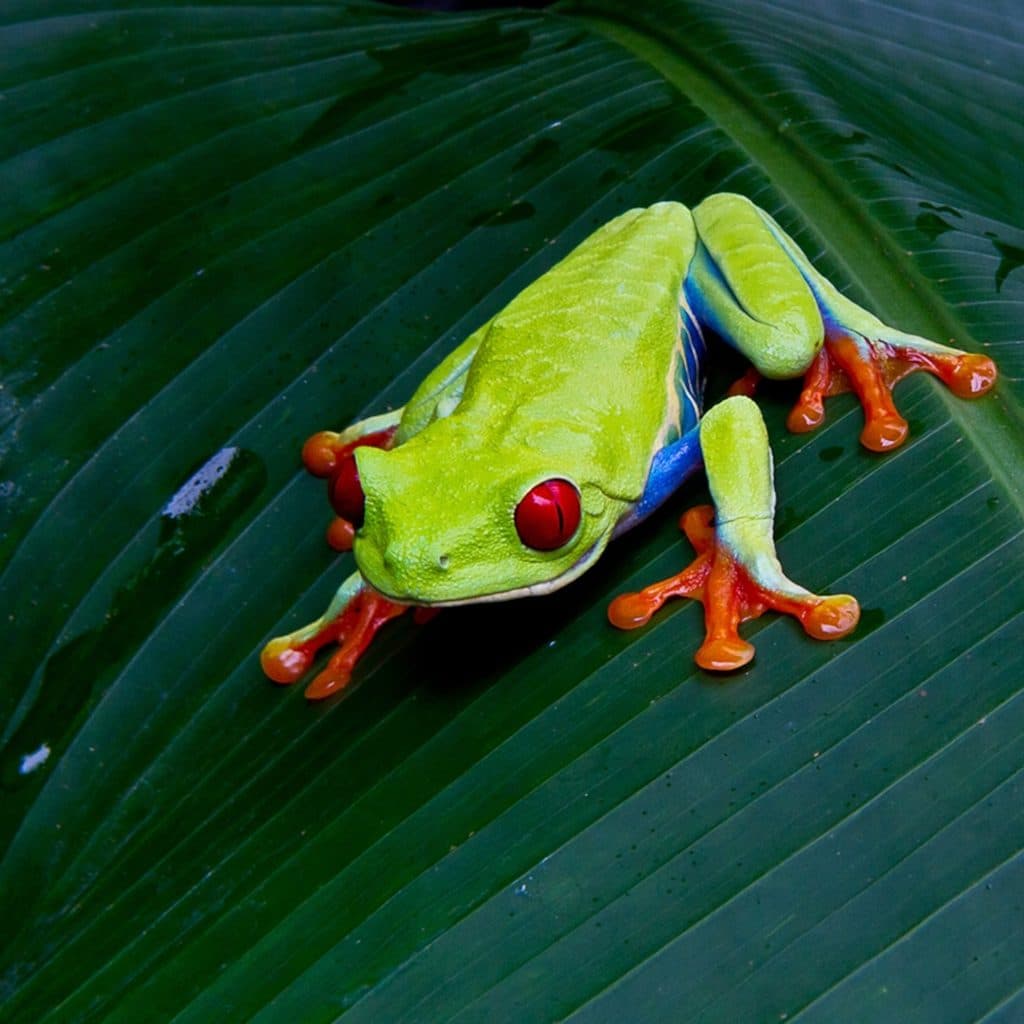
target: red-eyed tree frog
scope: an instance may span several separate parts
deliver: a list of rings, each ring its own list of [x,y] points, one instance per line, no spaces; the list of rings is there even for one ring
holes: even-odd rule
[[[786,578],[773,542],[774,490],[770,447],[760,411],[747,395],[734,394],[702,414],[705,329],[716,333],[750,359],[754,373],[772,379],[804,377],[804,389],[788,421],[791,430],[811,430],[823,420],[823,397],[853,389],[864,407],[863,445],[881,452],[901,444],[908,429],[891,400],[891,386],[910,371],[926,369],[963,397],[983,395],[997,377],[992,361],[892,329],[838,292],[769,215],[739,195],[717,193],[691,210],[675,201],[627,211],[603,226],[469,337],[424,379],[405,407],[308,440],[302,454],[309,471],[326,478],[336,517],[327,538],[338,549],[352,548],[357,566],[319,620],[267,644],[261,659],[265,672],[278,683],[293,683],[306,672],[320,646],[337,641],[341,647],[305,691],[312,700],[326,697],[348,684],[353,666],[381,625],[410,606],[425,609],[546,594],[576,579],[598,560],[609,541],[649,515],[703,464],[714,503],[686,513],[680,523],[699,555],[677,576],[616,599],[608,610],[612,623],[625,629],[643,625],[669,596],[693,596],[705,605],[706,636],[695,658],[706,671],[729,671],[749,662],[755,650],[738,635],[738,624],[771,608],[797,617],[808,634],[824,640],[844,636],[856,627],[860,610],[852,595],[818,596]]]

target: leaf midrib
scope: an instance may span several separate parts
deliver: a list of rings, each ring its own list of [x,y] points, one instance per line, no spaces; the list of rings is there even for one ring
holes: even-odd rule
[[[722,64],[711,60],[681,35],[668,36],[657,23],[632,9],[592,13],[586,1],[567,0],[553,16],[577,23],[631,52],[692,103],[702,110],[765,175],[884,319],[900,309],[914,311],[912,330],[939,340],[952,338],[970,350],[983,351],[982,345],[884,225],[872,218],[857,195],[819,154],[803,142],[796,131],[782,131],[780,118]],[[982,401],[967,403],[940,387],[936,390],[961,434],[971,441],[990,472],[1024,520],[1024,490],[1014,483],[1024,478],[1024,451],[1016,440],[1024,434],[1024,409],[1006,387]],[[822,209],[828,209],[827,230],[822,228]]]

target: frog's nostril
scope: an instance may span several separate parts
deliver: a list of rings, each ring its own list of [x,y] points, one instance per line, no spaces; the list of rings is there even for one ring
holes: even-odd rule
[[[446,570],[449,566],[450,562],[450,558],[448,554],[444,553],[439,556],[438,561],[438,565],[442,570]]]

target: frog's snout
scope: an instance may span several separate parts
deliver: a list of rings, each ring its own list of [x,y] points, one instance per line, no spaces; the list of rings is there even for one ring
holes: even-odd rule
[[[412,572],[416,576],[448,572],[452,562],[450,554],[444,549],[430,550],[418,545],[412,550],[408,550],[404,547],[390,542],[384,549],[382,556],[383,566],[390,575],[397,578]]]
[[[414,543],[404,543],[390,536],[382,545],[364,534],[358,536],[354,552],[359,569],[370,585],[383,594],[395,600],[417,603],[435,599],[438,589],[449,576],[456,561],[447,546],[439,544],[431,545],[423,543],[422,538]]]

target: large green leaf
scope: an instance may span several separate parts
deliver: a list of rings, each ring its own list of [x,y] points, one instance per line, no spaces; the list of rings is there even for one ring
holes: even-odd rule
[[[143,4],[128,0],[7,0],[0,8],[0,343],[3,356],[3,862],[0,872],[7,1021],[411,1020],[1012,1021],[1024,1018],[1024,592],[1021,317],[1024,199],[1020,10],[939,0],[582,2],[553,13],[427,15],[359,3]],[[677,605],[641,633],[617,634],[603,620],[609,596],[671,571],[688,557],[669,513],[620,542],[582,582],[548,599],[448,613],[426,629],[397,622],[366,659],[351,695],[317,707],[262,680],[256,654],[268,637],[316,616],[348,567],[322,544],[323,491],[297,469],[305,435],[399,403],[440,355],[596,226],[625,208],[669,197],[690,203],[718,189],[742,191],[774,213],[840,286],[901,327],[992,353],[1003,371],[996,395],[962,404],[925,378],[900,385],[914,440],[885,459],[860,450],[854,404],[836,398],[827,428],[808,438],[784,433],[785,387],[764,397],[778,462],[780,552],[792,576],[815,588],[856,592],[867,611],[854,639],[826,646],[779,618],[752,624],[759,659],[727,683],[703,676],[690,661],[701,632],[700,607]],[[701,500],[695,483],[676,507]]]

